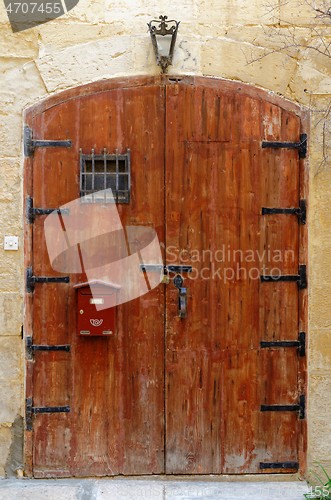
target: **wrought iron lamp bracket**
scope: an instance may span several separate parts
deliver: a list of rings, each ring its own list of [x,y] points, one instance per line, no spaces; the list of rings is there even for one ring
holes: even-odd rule
[[[172,64],[174,49],[176,41],[178,28],[180,22],[175,20],[168,20],[168,16],[164,16],[160,15],[158,20],[153,20],[148,23],[149,30],[156,59],[157,64],[161,67],[163,74],[167,71],[168,66]],[[170,47],[168,55],[162,55],[159,53],[159,49],[157,41],[157,36],[171,36],[171,40]]]

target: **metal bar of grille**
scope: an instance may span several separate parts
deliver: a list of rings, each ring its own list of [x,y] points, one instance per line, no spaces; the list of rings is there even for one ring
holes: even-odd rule
[[[118,149],[116,149],[116,176],[115,180],[116,192],[116,203],[118,203],[118,199],[119,183],[119,162]]]
[[[95,176],[95,159],[94,150],[93,148],[91,152],[92,168],[92,183],[91,187],[92,191],[92,199],[94,202],[94,194]]]
[[[85,173],[85,162],[83,159],[82,151],[81,147],[79,151],[80,155],[80,187],[81,195],[85,195],[85,193],[86,185],[84,189],[84,184],[85,178],[83,174],[83,170]]]
[[[103,158],[104,164],[104,190],[108,189],[107,188],[107,158],[106,149],[104,148]],[[104,202],[106,202],[106,193],[104,193]]]
[[[129,202],[130,200],[131,181],[131,174],[130,155],[130,149],[127,149],[127,155],[125,165],[126,165],[127,179],[128,184],[127,185],[127,200],[125,201]]]
[[[129,203],[130,195],[130,151],[128,148],[126,154],[119,154],[117,148],[115,154],[107,154],[107,149],[104,147],[102,154],[96,154],[93,148],[90,155],[85,155],[80,151],[81,155],[80,188],[81,196],[89,194],[93,195],[85,201],[100,202],[110,202],[112,201],[125,203]],[[107,191],[107,187],[111,187],[113,192],[113,198],[108,197],[106,192],[104,197],[100,198],[94,194],[100,187]],[[99,171],[95,162],[103,162],[103,168]],[[122,186],[123,181],[125,185],[126,180],[129,185]],[[94,179],[100,180],[101,186]],[[109,179],[111,182],[109,186]]]

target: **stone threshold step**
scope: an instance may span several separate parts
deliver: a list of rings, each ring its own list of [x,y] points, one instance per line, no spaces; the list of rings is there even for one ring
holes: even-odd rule
[[[214,479],[207,481],[191,480],[124,478],[108,478],[106,479],[44,479],[40,480],[30,479],[6,479],[0,480],[0,500],[113,500],[226,500],[304,500],[303,494],[308,492],[307,483],[298,481],[274,482],[264,482],[258,481],[248,482],[218,481]]]

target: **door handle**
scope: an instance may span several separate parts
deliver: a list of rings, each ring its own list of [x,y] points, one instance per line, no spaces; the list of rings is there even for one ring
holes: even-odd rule
[[[184,278],[179,274],[175,276],[173,281],[175,285],[179,292],[178,303],[179,317],[184,320],[187,316],[187,288],[183,286]]]
[[[160,272],[163,268],[164,277],[167,280],[163,282],[167,284],[170,282],[169,273],[176,273],[175,277],[173,278],[173,282],[175,286],[179,291],[178,304],[179,317],[184,320],[187,316],[187,288],[183,287],[184,279],[179,273],[188,273],[192,272],[192,266],[184,265],[168,265],[145,264],[140,265],[141,271],[156,271]]]

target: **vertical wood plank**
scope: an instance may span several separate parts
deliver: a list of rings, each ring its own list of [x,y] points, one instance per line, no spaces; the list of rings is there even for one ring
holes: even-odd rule
[[[167,220],[167,245],[175,249],[172,259],[193,266],[193,275],[185,278],[189,299],[188,318],[182,321],[177,316],[177,290],[168,287],[167,294],[166,362],[167,366],[166,427],[167,450],[166,459],[168,473],[259,473],[261,461],[294,461],[298,460],[297,441],[299,426],[297,414],[261,413],[260,404],[297,404],[299,396],[298,379],[298,356],[296,350],[260,350],[260,340],[298,340],[298,289],[296,283],[260,283],[260,274],[267,274],[277,268],[280,274],[298,274],[299,230],[297,217],[280,215],[262,216],[262,207],[297,207],[299,202],[299,172],[297,151],[261,149],[261,140],[298,141],[299,118],[276,104],[257,99],[253,95],[231,94],[228,89],[196,87],[178,83],[167,88],[167,119],[172,125],[166,140]],[[220,117],[227,114],[215,109],[215,101],[224,109],[231,110],[231,122],[228,129],[220,127]],[[213,401],[207,399],[210,384],[220,389]],[[212,359],[217,359],[217,379],[213,378],[216,371]],[[219,418],[215,418],[215,403],[218,407]],[[216,263],[219,273],[212,275]],[[211,442],[211,421],[214,436]],[[220,262],[215,262],[217,255],[221,256]]]
[[[69,268],[70,284],[36,284],[34,295],[33,329],[35,343],[56,344],[70,343],[71,353],[35,353],[33,398],[36,405],[49,406],[70,405],[70,414],[37,415],[34,419],[34,476],[39,477],[162,473],[164,464],[163,435],[164,386],[163,382],[164,364],[163,330],[164,290],[162,285],[145,296],[117,307],[117,321],[115,334],[110,338],[83,338],[76,333],[76,295],[72,285],[86,280],[86,275],[72,273]],[[111,153],[131,148],[132,186],[132,199],[130,205],[117,205],[123,227],[145,225],[154,227],[163,242],[164,211],[161,193],[164,187],[164,99],[162,86],[114,90],[63,102],[41,114],[39,138],[57,139],[70,138],[74,146],[68,150],[42,149],[36,151],[33,163],[34,205],[40,207],[58,207],[79,197],[79,148],[88,155],[93,147],[98,154],[105,148]],[[35,275],[55,275],[62,274],[51,268],[45,243],[43,222],[46,217],[39,217],[34,224],[34,247],[33,266]],[[111,259],[111,239],[102,238],[88,246],[89,251],[97,252],[100,244]],[[96,210],[92,205],[90,215],[82,222],[88,227]]]

